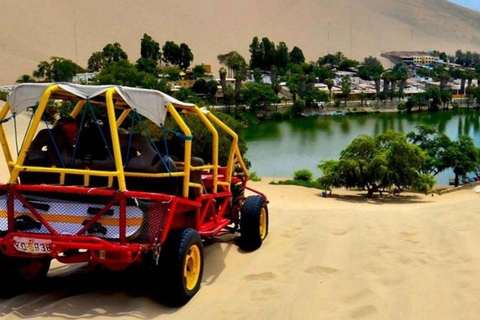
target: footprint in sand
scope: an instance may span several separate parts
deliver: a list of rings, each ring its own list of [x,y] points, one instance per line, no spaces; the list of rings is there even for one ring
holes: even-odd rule
[[[320,266],[315,266],[304,270],[305,273],[310,274],[333,274],[337,272],[339,270],[332,268]]]
[[[375,306],[371,305],[367,305],[355,309],[350,312],[350,318],[354,319],[365,318],[370,318],[375,315],[378,314],[377,308]]]
[[[373,293],[371,290],[364,288],[357,291],[351,293],[344,296],[343,300],[346,304],[350,304],[349,305],[358,301],[362,299],[372,295]]]
[[[271,272],[264,272],[266,273],[252,274],[248,275],[244,277],[245,280],[250,281],[266,281],[273,280],[277,278],[277,276],[275,273]]]

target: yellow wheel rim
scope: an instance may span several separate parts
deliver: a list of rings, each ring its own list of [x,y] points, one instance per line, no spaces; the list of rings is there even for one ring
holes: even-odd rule
[[[267,234],[267,213],[265,207],[262,207],[260,214],[260,221],[259,226],[260,236],[262,240],[264,240]]]
[[[184,268],[184,281],[185,285],[188,290],[193,290],[197,284],[199,279],[200,272],[201,266],[201,256],[199,247],[196,245],[192,245],[189,249],[185,259]]]

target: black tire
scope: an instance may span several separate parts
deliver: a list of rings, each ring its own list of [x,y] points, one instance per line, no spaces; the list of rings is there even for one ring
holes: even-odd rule
[[[45,278],[49,270],[51,262],[51,258],[48,256],[37,258],[21,258],[11,257],[6,255],[0,251],[0,274],[4,275],[9,280],[3,283],[0,290],[0,297],[11,297],[16,295],[28,288],[28,286],[35,284]]]
[[[188,229],[172,230],[162,248],[160,255],[160,262],[156,272],[160,272],[159,276],[162,283],[157,296],[168,306],[177,307],[184,305],[199,291],[203,274],[204,260],[203,247],[201,238],[198,232],[189,228]]]
[[[240,227],[240,239],[239,243],[241,248],[246,251],[252,251],[258,249],[262,244],[268,234],[268,227],[269,221],[268,212],[268,208],[264,198],[259,195],[254,195],[246,198],[241,210]]]

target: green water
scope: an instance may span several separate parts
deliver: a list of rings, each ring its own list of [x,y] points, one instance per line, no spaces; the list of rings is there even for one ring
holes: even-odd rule
[[[466,134],[473,138],[477,147],[480,147],[480,110],[466,109],[462,109],[455,111],[425,112],[408,114],[388,113],[340,115],[301,118],[290,120],[274,120],[264,121],[257,125],[253,125],[243,132],[244,139],[247,141],[248,151],[246,155],[252,162],[251,171],[255,171],[259,176],[270,177],[292,177],[295,170],[302,169],[310,169],[317,178],[321,174],[317,166],[321,160],[338,159],[340,152],[355,138],[360,134],[377,135],[382,133],[389,129],[406,133],[414,130],[417,125],[424,124],[434,126],[454,140],[458,139],[459,135]],[[454,177],[451,171],[439,173],[436,178],[438,184],[448,184],[448,179]]]

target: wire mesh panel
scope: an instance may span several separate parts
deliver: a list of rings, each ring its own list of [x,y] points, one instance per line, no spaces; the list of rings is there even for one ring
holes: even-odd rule
[[[20,232],[38,234],[52,234],[51,229],[61,235],[79,235],[92,236],[112,240],[117,240],[121,238],[121,204],[117,195],[105,196],[95,196],[71,194],[55,194],[39,192],[35,193],[21,193],[13,199],[14,215],[14,230]],[[138,200],[133,197],[126,200],[125,211],[126,215],[125,228],[125,237],[128,242],[152,243],[161,237],[167,218],[169,203],[162,201],[154,201]],[[6,233],[8,229],[7,194],[0,191],[0,232]],[[36,214],[37,214],[47,222],[45,224]]]
[[[7,210],[7,198],[6,191],[2,190],[1,192],[0,190],[0,236],[6,233],[8,229]]]
[[[134,242],[153,243],[160,239],[163,233],[166,223],[168,212],[169,206],[169,202],[161,201],[152,201],[138,200],[138,208],[140,208],[144,214],[143,224],[136,234],[128,238],[127,237],[127,241]],[[126,203],[129,203],[132,199]]]

